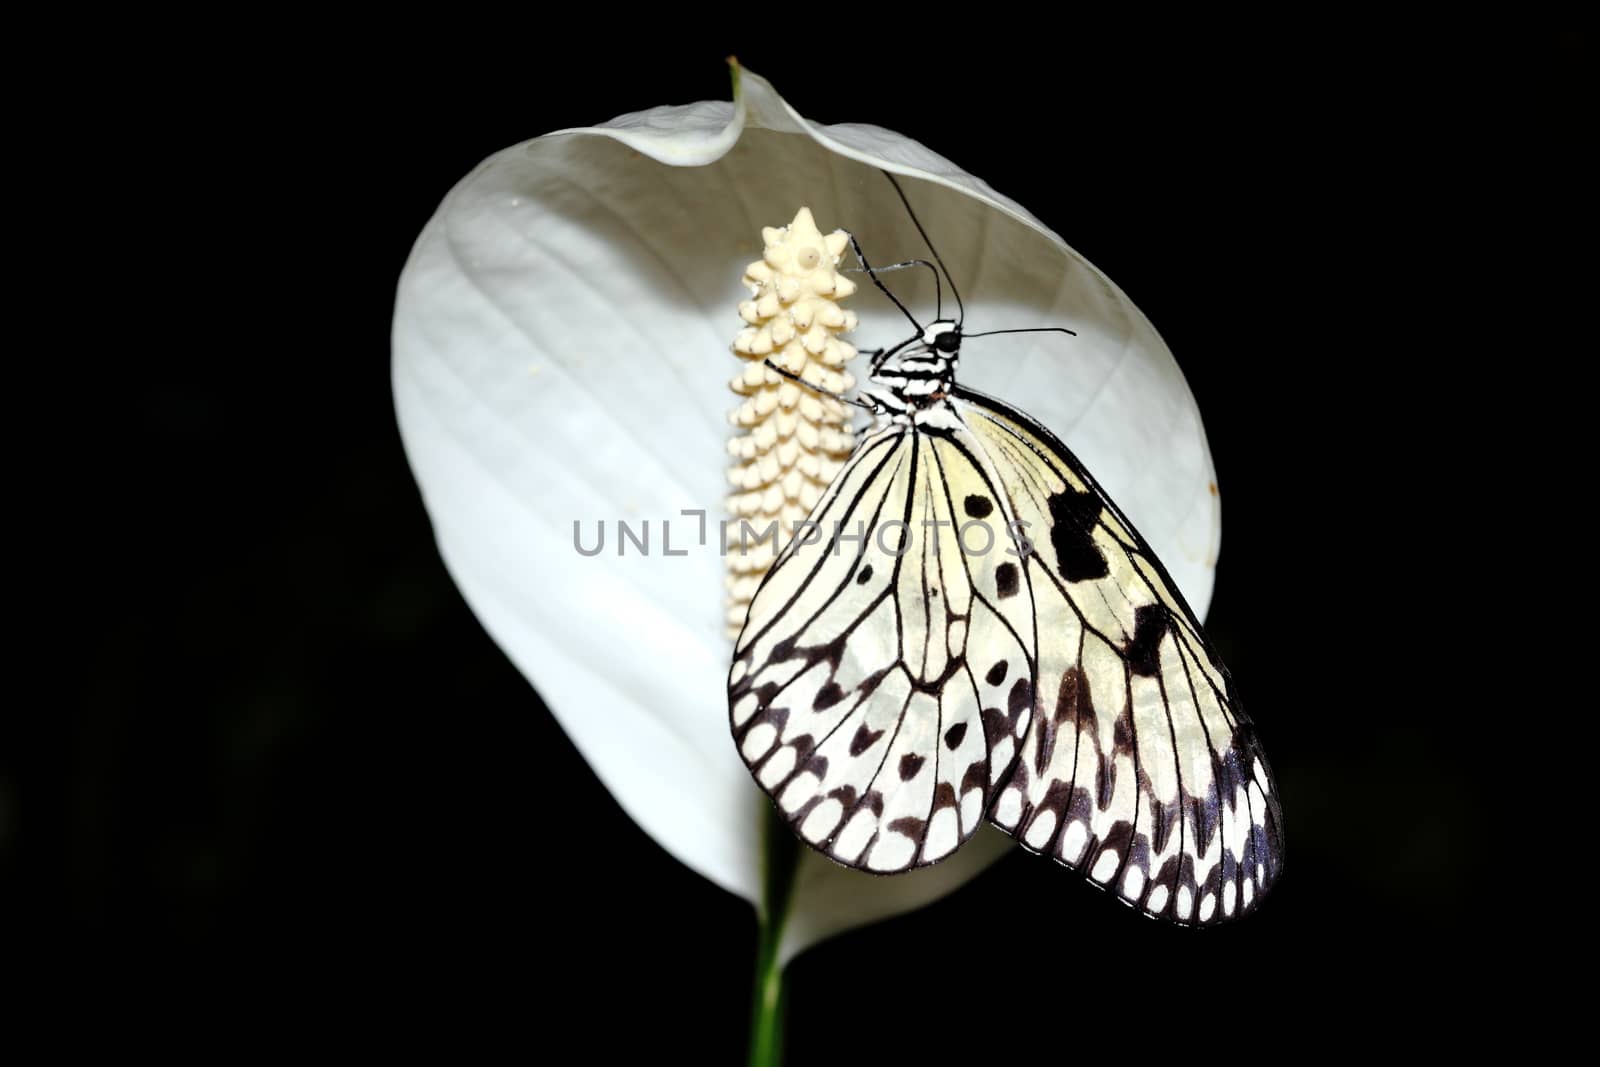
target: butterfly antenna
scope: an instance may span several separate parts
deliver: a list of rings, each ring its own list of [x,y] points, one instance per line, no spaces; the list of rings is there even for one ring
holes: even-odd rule
[[[963,340],[967,339],[1002,334],[1028,333],[1039,332],[1057,332],[1077,337],[1076,331],[1070,329],[1058,327],[1041,327],[1035,328],[1002,329],[968,334],[963,334]]]
[[[964,305],[951,275],[909,202],[902,188],[894,176],[887,171],[882,172],[896,191],[911,220],[927,246],[933,258],[951,286],[952,293],[958,306],[958,325],[964,322]]]
[[[857,259],[878,289],[885,294],[913,325],[920,336],[923,327],[905,306],[882,281],[866,259],[856,238],[852,232],[849,237]]]

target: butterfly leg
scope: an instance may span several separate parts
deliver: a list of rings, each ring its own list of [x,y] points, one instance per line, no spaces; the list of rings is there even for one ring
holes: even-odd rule
[[[855,268],[844,268],[840,273],[865,273],[874,272],[878,274],[891,272],[913,267],[925,267],[936,272],[936,268],[931,262],[921,259],[914,259],[888,265],[875,267],[868,267],[863,261]],[[937,272],[934,279],[938,280]]]
[[[820,396],[861,408],[875,415],[886,413],[890,410],[880,401],[870,395],[859,397],[848,397],[821,388],[768,359],[764,365],[780,375],[799,384]]]
[[[850,241],[861,270],[867,273],[875,285],[901,312],[916,328],[919,335],[922,331],[922,326],[906,307],[888,288],[878,276],[878,271],[868,263],[854,234],[849,233]],[[942,290],[940,286],[938,273],[935,269],[934,274],[936,285],[936,304],[942,310]],[[894,266],[916,265],[916,260]],[[935,311],[937,316],[942,311]]]

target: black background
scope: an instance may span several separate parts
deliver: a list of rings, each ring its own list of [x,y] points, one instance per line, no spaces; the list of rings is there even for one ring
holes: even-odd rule
[[[1162,1055],[1188,1039],[1255,1052],[1286,1021],[1320,1037],[1476,985],[1462,965],[1499,916],[1476,892],[1510,845],[1488,845],[1484,709],[1446,699],[1443,686],[1475,670],[1479,649],[1444,640],[1434,587],[1457,563],[1435,520],[1452,453],[1446,414],[1457,389],[1439,322],[1475,313],[1445,278],[1465,212],[1496,228],[1493,167],[1518,145],[1564,140],[1575,87],[1589,80],[1590,38],[1557,26],[1483,40],[1286,29],[1266,46],[1228,28],[1156,41],[1059,32],[1047,42],[910,42],[889,27],[836,43],[818,33],[762,47],[763,33],[621,47],[514,17],[393,46],[344,42],[249,49],[239,40],[128,72],[129,98],[107,88],[98,119],[108,176],[89,183],[117,207],[118,268],[142,283],[129,298],[86,250],[68,254],[132,345],[94,370],[108,434],[57,431],[84,477],[59,496],[89,562],[61,585],[44,626],[74,642],[40,741],[6,769],[0,830],[17,939],[60,959],[183,960],[222,983],[439,1007],[470,999],[528,1029],[531,1043],[574,1041],[601,1057],[672,1051],[722,1063],[741,1057],[755,935],[751,909],[681,866],[623,816],[529,687],[481,630],[444,571],[396,436],[387,373],[394,286],[413,239],[451,185],[490,152],[542,133],[660,104],[729,96],[724,55],[735,51],[810,119],[877,123],[915,137],[1025,205],[1131,294],[1176,352],[1205,416],[1227,518],[1210,630],[1241,686],[1275,766],[1287,819],[1288,873],[1257,915],[1234,928],[1195,934],[1148,923],[1044,860],[1015,854],[944,902],[814,948],[791,968],[793,1062],[854,1058],[1075,1050],[1082,1038],[1127,1036],[1136,1054]],[[241,996],[246,1012],[295,1012]]]

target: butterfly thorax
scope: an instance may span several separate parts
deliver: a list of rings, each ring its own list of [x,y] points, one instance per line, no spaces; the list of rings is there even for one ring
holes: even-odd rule
[[[956,323],[942,320],[930,324],[920,335],[882,353],[872,364],[871,380],[887,389],[909,410],[913,412],[941,404],[953,388],[959,361],[960,326]]]

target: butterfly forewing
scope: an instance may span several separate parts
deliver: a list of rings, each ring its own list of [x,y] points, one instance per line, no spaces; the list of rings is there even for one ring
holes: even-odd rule
[[[937,862],[978,830],[998,782],[1009,772],[1031,720],[1035,651],[1032,607],[1021,579],[1021,558],[1005,552],[1006,499],[986,472],[977,441],[962,429],[942,437],[895,425],[864,440],[812,514],[819,537],[797,537],[774,566],[753,601],[730,674],[730,707],[735,741],[752,772],[800,835],[841,863],[875,871],[895,871]],[[1000,534],[983,554],[961,551],[961,526],[980,518]],[[972,546],[984,544],[983,531],[969,531]]]
[[[1028,846],[1084,873],[1149,914],[1193,925],[1243,915],[1275,880],[1282,864],[1281,813],[1265,759],[1223,668],[1174,584],[1142,538],[1065,447],[1027,416],[990,398],[961,389],[957,407],[1003,480],[1010,510],[1024,523],[1033,548],[1026,565],[1038,635],[1037,700],[1031,728],[993,810],[993,820]]]

